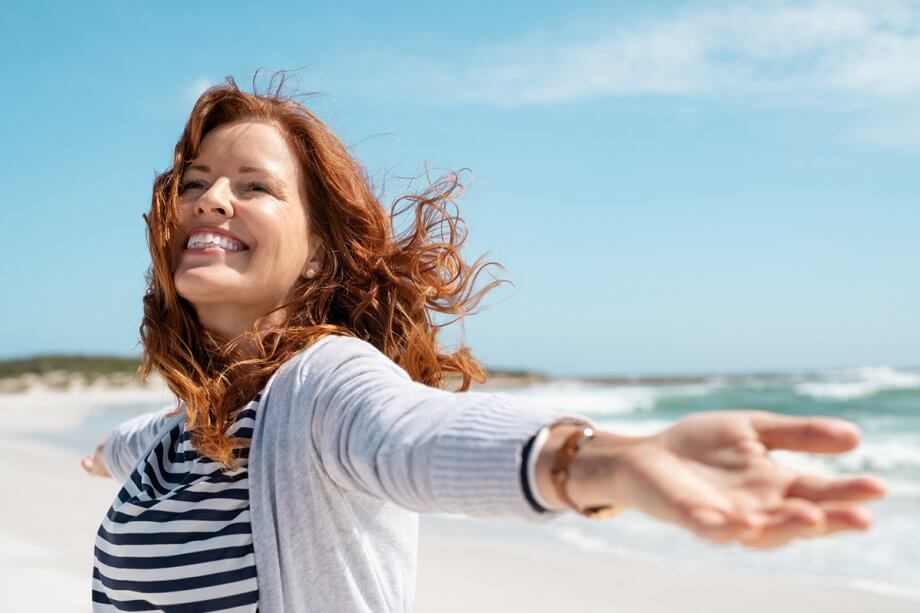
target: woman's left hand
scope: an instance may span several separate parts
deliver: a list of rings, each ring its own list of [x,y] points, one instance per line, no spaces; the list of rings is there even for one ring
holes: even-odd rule
[[[97,445],[93,453],[81,458],[81,465],[87,473],[94,476],[107,477],[112,477],[105,465],[103,452],[105,444],[105,440]]]
[[[738,541],[749,548],[772,549],[797,538],[809,537],[847,530],[868,530],[872,515],[859,503],[885,495],[885,482],[872,476],[832,478],[800,473],[776,463],[767,452],[774,449],[830,454],[848,451],[859,445],[860,433],[856,425],[840,419],[815,416],[798,417],[754,410],[700,412],[684,417],[664,431],[639,440],[618,454],[613,477],[616,499],[655,517],[681,526],[718,545]]]

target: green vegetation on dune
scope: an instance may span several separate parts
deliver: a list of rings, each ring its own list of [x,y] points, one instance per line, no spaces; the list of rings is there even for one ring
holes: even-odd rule
[[[91,378],[114,374],[126,374],[134,376],[140,363],[140,357],[98,356],[55,354],[47,354],[32,357],[0,360],[0,378],[10,378],[29,374],[40,375],[55,372],[63,372],[83,375]],[[505,369],[488,369],[489,376],[517,377],[524,378],[528,377],[545,378],[545,375],[525,370]]]
[[[0,378],[16,377],[28,374],[40,375],[52,372],[62,372],[101,376],[113,374],[126,374],[134,376],[141,360],[136,357],[48,354],[24,358],[0,360]]]

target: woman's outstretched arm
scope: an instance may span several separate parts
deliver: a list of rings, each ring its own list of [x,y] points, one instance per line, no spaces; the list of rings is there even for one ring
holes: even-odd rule
[[[81,465],[89,474],[105,477],[113,477],[120,481],[126,480],[130,472],[139,460],[143,452],[148,448],[164,425],[176,415],[176,407],[166,407],[162,409],[141,414],[116,426],[105,439],[99,444],[94,452],[81,459]]]
[[[577,422],[591,423],[583,416],[562,410],[548,411],[529,406],[506,393],[448,392],[411,381],[405,371],[369,343],[350,337],[334,337],[306,352],[299,365],[297,400],[310,416],[309,439],[324,469],[340,486],[373,494],[414,510],[451,512],[477,516],[512,514],[534,519],[545,518],[529,506],[520,487],[520,454],[525,441],[544,424],[555,426],[538,459],[537,478],[540,495],[557,513],[564,509],[548,477],[558,447]],[[625,436],[604,430],[576,456],[569,493],[580,508],[617,502],[686,529],[715,544],[737,540],[753,547],[770,548],[794,538],[869,527],[869,512],[858,504],[883,495],[885,483],[873,477],[828,480],[814,475],[803,475],[774,463],[767,450],[778,448],[817,453],[841,453],[858,445],[859,431],[848,421],[824,417],[791,417],[763,411],[715,411],[691,414],[660,433],[647,436]]]

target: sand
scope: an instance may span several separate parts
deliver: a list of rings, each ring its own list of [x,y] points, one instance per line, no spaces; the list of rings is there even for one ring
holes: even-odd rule
[[[758,613],[763,612],[918,613],[920,602],[869,592],[846,585],[835,585],[764,574],[721,571],[623,558],[587,551],[547,538],[544,526],[517,520],[489,520],[426,516],[422,518],[416,612],[492,611],[537,613],[545,611],[615,611],[623,613],[707,612]],[[80,450],[47,442],[47,437],[80,423],[96,406],[129,402],[169,403],[169,392],[159,389],[69,393],[46,392],[0,398],[0,479],[4,493],[0,514],[0,591],[3,595],[3,611],[89,611],[93,543],[96,529],[119,487],[113,480],[87,477],[79,466]]]
[[[475,530],[467,531],[467,538],[445,537],[432,528],[429,522],[421,537],[416,608],[417,613],[448,613],[474,611],[557,612],[562,611],[636,613],[851,613],[918,613],[920,602],[868,592],[845,586],[815,584],[802,580],[751,573],[718,571],[618,558],[606,553],[587,552],[565,544],[533,546],[477,536]]]

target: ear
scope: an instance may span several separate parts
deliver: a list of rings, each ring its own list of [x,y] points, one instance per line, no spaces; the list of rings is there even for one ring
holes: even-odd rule
[[[324,254],[325,249],[320,237],[314,234],[310,234],[310,243],[312,247],[306,263],[304,267],[305,271],[311,269],[315,270],[317,274],[322,270],[325,259]]]

